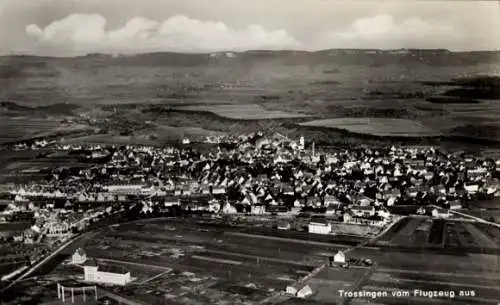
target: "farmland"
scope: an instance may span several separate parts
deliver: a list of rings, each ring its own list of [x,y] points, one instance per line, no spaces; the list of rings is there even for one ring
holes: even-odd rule
[[[13,151],[4,150],[0,152],[0,183],[25,183],[28,181],[33,181],[47,178],[46,177],[46,173],[42,172],[47,169],[52,169],[56,167],[77,167],[84,168],[92,166],[94,164],[90,162],[83,163],[74,156],[62,155],[49,155],[45,157],[39,157],[39,154],[51,152],[48,150],[30,150],[11,152]]]
[[[264,55],[246,51],[235,58],[212,61],[207,54],[146,54],[128,57],[89,56],[69,59],[26,57],[2,57],[2,69],[16,70],[16,80],[2,82],[2,121],[8,123],[1,136],[3,142],[41,134],[48,135],[58,130],[62,119],[70,118],[80,124],[109,134],[108,138],[86,139],[90,141],[151,143],[149,134],[158,139],[155,143],[208,132],[237,132],[272,128],[295,137],[301,134],[320,139],[330,144],[352,142],[367,142],[361,135],[336,133],[332,128],[348,129],[353,132],[386,135],[396,134],[403,137],[412,137],[439,134],[463,137],[458,141],[452,137],[437,144],[455,143],[463,147],[465,139],[471,143],[474,138],[498,140],[499,131],[494,128],[499,111],[496,95],[476,97],[467,89],[454,90],[468,82],[451,82],[456,78],[479,75],[498,70],[500,60],[497,53],[480,54],[450,53],[437,57],[433,55],[404,56],[356,54],[347,55],[318,52],[270,52]],[[430,102],[426,98],[445,95],[463,95],[479,101],[475,104],[437,104]],[[329,120],[320,123],[331,127],[324,131],[312,130],[309,124],[321,124],[313,120]],[[126,125],[129,138],[114,136],[122,132],[120,125]],[[158,126],[143,127],[145,121],[160,122]],[[147,113],[141,112],[152,104],[159,106]],[[304,126],[297,124],[306,120],[313,121]],[[388,139],[377,139],[370,142],[388,141]]]
[[[326,261],[325,257],[347,247],[325,241],[309,240],[299,236],[266,236],[264,232],[217,226],[208,221],[201,222],[196,219],[185,218],[181,219],[154,219],[111,226],[80,241],[62,254],[67,257],[78,247],[83,247],[89,257],[97,258],[100,264],[124,267],[130,271],[134,281],[126,287],[107,288],[130,299],[152,304],[166,300],[173,304],[191,304],[196,301],[213,304],[215,300],[232,304],[254,304],[281,290]],[[427,231],[427,241],[436,239],[430,237],[430,232],[436,231],[434,221],[421,217],[408,217],[402,219],[377,242],[389,241],[392,247],[382,244],[353,248],[348,256],[354,258],[371,258],[375,264],[372,268],[352,266],[348,269],[327,267],[304,283],[313,288],[314,294],[308,302],[312,304],[332,304],[341,300],[336,292],[340,289],[350,290],[359,289],[369,290],[414,289],[450,289],[468,291],[473,290],[478,294],[475,299],[468,297],[456,297],[454,304],[490,304],[499,297],[500,274],[496,263],[500,258],[499,254],[443,253],[423,249],[426,243],[421,241],[421,248],[406,249],[404,239],[413,240],[412,232]],[[53,282],[63,277],[77,279],[82,278],[83,270],[63,264],[46,269],[45,279]],[[476,229],[486,236],[500,233],[482,224],[462,223],[447,220],[442,223],[441,235],[445,233],[448,224],[456,226],[457,233],[466,228],[471,234],[479,234]],[[409,297],[401,300],[383,299],[384,304],[404,304],[403,300],[426,305],[426,299]],[[283,304],[300,304],[299,300],[278,298],[276,302]],[[360,300],[352,299],[350,304],[359,304]],[[54,297],[54,289],[45,293]],[[399,247],[394,246],[395,241],[405,245]],[[444,304],[447,300],[433,300]]]
[[[2,133],[0,137],[0,143],[14,141],[18,140],[22,138],[27,138],[31,136],[36,136],[37,133],[41,133],[50,131],[54,130],[60,126],[60,123],[57,121],[49,119],[39,119],[25,118],[19,117],[17,118],[2,118]]]
[[[283,111],[271,110],[267,110],[261,106],[256,104],[250,104],[238,105],[230,104],[228,105],[221,105],[199,106],[194,106],[180,107],[179,109],[183,110],[194,111],[205,111],[212,112],[220,116],[235,119],[248,120],[269,119],[292,118],[296,118],[305,117],[305,115],[298,113],[291,113]]]
[[[408,217],[399,221],[382,236],[377,240],[376,246],[387,247],[387,251],[391,251],[390,248],[395,248],[408,251],[415,250],[433,253],[457,254],[464,253],[479,253],[500,254],[500,244],[496,238],[499,230],[493,226],[485,224],[454,220],[434,219],[427,219],[423,217]]]
[[[395,136],[414,137],[437,136],[441,134],[430,129],[415,121],[403,119],[375,118],[338,118],[333,119],[318,120],[302,123],[301,124],[302,126],[323,127],[346,130],[353,133],[368,134],[378,136]]]
[[[119,291],[126,294],[130,293],[134,299],[150,302],[167,296],[170,301],[182,304],[195,300],[205,299],[206,301],[218,299],[235,300],[233,304],[239,304],[244,301],[255,301],[263,299],[273,291],[283,290],[289,284],[305,275],[326,259],[325,255],[336,252],[339,248],[333,244],[323,243],[298,243],[293,239],[270,240],[248,235],[230,234],[227,230],[195,223],[187,219],[183,221],[158,220],[127,224],[108,228],[91,240],[86,241],[84,248],[88,256],[97,258],[104,264],[117,264],[129,269],[136,279],[130,287]],[[63,273],[64,267],[59,267],[52,274]]]

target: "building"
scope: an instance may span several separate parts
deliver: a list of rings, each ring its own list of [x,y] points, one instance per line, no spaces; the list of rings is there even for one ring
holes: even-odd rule
[[[305,298],[313,294],[312,290],[309,285],[307,285],[305,286],[296,293],[298,294],[296,294],[298,298]]]
[[[320,219],[322,220],[317,219],[319,220],[314,220],[309,223],[308,227],[308,231],[309,233],[318,234],[330,234],[332,230],[332,226],[330,222],[329,222],[325,219]]]
[[[62,222],[53,222],[48,225],[48,231],[47,236],[50,237],[60,237],[67,236],[71,234],[71,230],[70,226],[66,223]]]
[[[287,294],[295,296],[297,293],[297,289],[293,286],[287,286],[286,291]]]
[[[375,215],[375,208],[372,206],[354,206],[356,207],[352,207],[351,210],[354,216],[359,217],[370,217]]]
[[[339,251],[334,255],[333,262],[339,264],[345,264],[346,262],[345,252]]]
[[[86,254],[82,248],[78,248],[72,256],[71,261],[72,264],[80,265],[84,263],[87,259]]]
[[[435,208],[436,209],[433,209],[431,213],[432,217],[437,218],[448,218],[450,216],[449,211],[445,211],[445,212],[439,210]]]
[[[96,259],[90,259],[84,266],[84,280],[88,282],[102,283],[104,284],[119,285],[123,286],[131,282],[131,277],[130,272],[121,267],[111,266],[98,266]]]
[[[105,186],[104,189],[108,192],[113,194],[132,195],[141,193],[142,189],[145,185],[141,183],[136,183],[138,184],[132,183],[125,183],[121,184],[117,184]]]
[[[278,229],[281,230],[290,230],[291,226],[289,222],[287,221],[280,221],[278,224]]]
[[[452,210],[457,210],[462,209],[462,205],[460,200],[454,200],[449,202],[449,209]]]

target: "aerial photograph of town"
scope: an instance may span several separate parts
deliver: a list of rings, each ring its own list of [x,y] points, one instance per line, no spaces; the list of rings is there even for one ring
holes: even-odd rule
[[[500,304],[500,3],[495,1],[188,0],[51,0],[29,1],[0,0],[0,305],[126,305],[379,304]]]

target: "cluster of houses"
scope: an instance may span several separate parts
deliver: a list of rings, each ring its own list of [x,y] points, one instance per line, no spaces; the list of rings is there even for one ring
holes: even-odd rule
[[[382,149],[365,148],[331,151],[316,151],[315,145],[302,137],[297,142],[279,134],[255,133],[228,138],[226,143],[213,144],[213,150],[203,153],[191,144],[178,147],[116,146],[88,146],[58,145],[57,150],[83,155],[90,160],[99,160],[87,167],[67,167],[54,169],[47,173],[47,182],[19,186],[10,192],[13,204],[27,206],[26,210],[73,211],[84,213],[89,210],[127,202],[140,202],[144,213],[176,207],[189,211],[230,214],[296,214],[307,212],[326,216],[310,223],[310,232],[324,234],[332,231],[331,222],[380,224],[388,221],[397,206],[424,207],[434,205],[449,209],[461,209],[470,200],[479,196],[491,197],[500,195],[497,174],[500,168],[500,162],[476,157],[463,153],[449,153],[430,147],[393,147]],[[49,234],[56,235],[64,234],[75,225],[66,222],[47,226]]]

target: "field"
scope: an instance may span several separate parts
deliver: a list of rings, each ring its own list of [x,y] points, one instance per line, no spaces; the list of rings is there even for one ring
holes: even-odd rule
[[[500,267],[497,263],[500,259],[499,255],[458,253],[452,254],[444,254],[418,250],[408,251],[404,249],[394,248],[390,249],[384,248],[377,249],[371,248],[357,248],[349,254],[358,257],[370,257],[377,265],[376,270],[364,277],[359,289],[371,291],[387,291],[408,290],[412,295],[400,298],[392,297],[381,298],[375,301],[384,304],[429,304],[429,298],[413,296],[413,290],[420,289],[425,291],[434,290],[453,290],[457,296],[452,300],[452,304],[496,304],[500,299],[500,292],[498,288],[500,283]],[[450,300],[446,298],[433,298],[431,303],[444,304],[449,304]],[[468,295],[464,292],[474,291],[475,296]],[[462,292],[462,297],[458,294]]]
[[[409,251],[412,250],[433,253],[457,254],[464,253],[477,253],[500,254],[500,244],[496,237],[500,230],[493,226],[480,223],[476,223],[463,221],[438,219],[432,219],[421,217],[408,217],[402,219],[377,240],[376,245],[381,247],[396,248]]]
[[[329,143],[368,142],[359,135],[343,135],[330,129],[320,131],[296,124],[308,120],[328,120],[330,127],[340,127],[382,135],[393,134],[396,128],[405,136],[441,134],[449,138],[435,143],[444,145],[448,143],[470,147],[466,142],[475,139],[497,140],[500,132],[495,118],[500,114],[497,95],[492,91],[461,89],[467,82],[452,82],[456,78],[488,74],[499,69],[500,57],[495,53],[482,54],[462,53],[441,55],[425,54],[403,56],[355,54],[349,55],[322,53],[270,52],[264,55],[247,51],[232,59],[213,61],[205,54],[149,54],[127,57],[90,56],[68,59],[25,57],[2,57],[0,69],[16,71],[10,78],[2,80],[1,114],[3,122],[9,122],[1,137],[5,141],[41,133],[49,134],[57,129],[62,119],[71,118],[79,128],[99,129],[111,135],[105,141],[148,143],[149,135],[162,141],[182,137],[184,133],[256,131],[255,129],[276,129],[291,136],[308,135]],[[480,101],[474,104],[456,103],[437,104],[427,101],[429,97],[445,95],[453,98],[456,94]],[[369,118],[371,123],[354,124],[353,118]],[[164,127],[146,126],[145,121],[158,122]],[[126,129],[128,138],[114,137]],[[145,112],[152,104],[159,107]],[[188,128],[202,128],[197,131]],[[452,136],[463,137],[458,140]]]
[[[37,172],[46,169],[52,169],[58,167],[77,167],[84,168],[93,166],[95,164],[91,162],[83,163],[74,157],[63,155],[58,155],[43,157],[44,158],[38,157],[39,154],[51,152],[51,149],[42,149],[38,150],[33,150],[17,151],[13,152],[8,150],[0,151],[0,183],[17,183],[22,184],[31,181],[46,179],[46,174]]]
[[[42,119],[24,118],[20,117],[16,118],[8,118],[2,117],[2,133],[0,137],[0,143],[14,141],[24,138],[28,138],[31,136],[36,136],[37,133],[41,133],[50,131],[54,130],[59,127],[59,122],[54,120],[46,119]]]
[[[302,126],[323,127],[341,129],[354,133],[368,134],[378,136],[402,136],[406,137],[433,136],[437,136],[441,134],[414,121],[403,119],[375,118],[339,118],[337,119],[333,119],[319,120],[301,123]]]
[[[297,236],[268,235],[258,230],[248,231],[219,226],[189,218],[181,219],[154,219],[112,226],[87,236],[60,254],[67,258],[78,247],[82,247],[89,257],[97,258],[100,264],[122,266],[130,271],[134,281],[126,287],[104,288],[127,298],[149,304],[157,304],[165,301],[169,304],[213,304],[217,303],[236,304],[255,304],[282,291],[296,280],[302,278],[315,268],[326,262],[328,256],[346,247],[326,241],[310,240]],[[293,298],[278,297],[273,299],[274,304],[334,304],[342,300],[337,290],[362,290],[420,289],[424,290],[453,289],[456,293],[474,290],[476,297],[458,296],[453,300],[453,304],[496,304],[500,298],[500,267],[498,254],[452,253],[442,253],[418,248],[392,247],[377,245],[351,247],[347,258],[370,258],[374,263],[373,267],[352,266],[348,269],[326,267],[303,284],[311,287],[314,293],[306,302]],[[403,219],[382,238],[391,242],[412,239],[412,231],[432,232],[434,224],[430,219],[409,217]],[[49,296],[54,298],[54,282],[63,278],[80,279],[83,273],[81,269],[65,265],[52,265],[46,267],[44,272],[48,274],[38,279],[39,285],[31,285],[45,287],[44,300]],[[442,232],[446,232],[445,225],[449,223],[458,233],[464,228],[473,234],[495,235],[500,238],[500,231],[480,224],[445,221]],[[385,304],[428,304],[428,299],[409,296],[398,299],[390,298],[379,300]],[[362,304],[363,299],[350,299],[350,304]],[[433,299],[433,303],[447,304],[448,300]],[[26,289],[25,294],[30,293],[31,289]],[[28,284],[29,280],[20,284]]]
[[[230,104],[228,105],[195,106],[180,107],[179,109],[183,110],[194,111],[205,111],[212,112],[220,116],[229,118],[233,119],[248,120],[269,119],[292,118],[296,118],[305,117],[305,115],[298,113],[290,113],[283,111],[271,110],[267,110],[261,106],[256,104],[232,105]]]
[[[236,305],[248,300],[252,302],[266,298],[274,291],[284,290],[287,285],[307,274],[317,266],[326,261],[326,256],[344,248],[332,244],[306,240],[302,242],[291,239],[276,238],[272,239],[263,238],[259,235],[249,235],[218,228],[213,226],[194,223],[190,220],[178,221],[159,220],[140,223],[133,223],[107,229],[94,238],[85,242],[84,248],[88,256],[97,258],[103,263],[120,265],[130,270],[132,275],[137,278],[130,287],[119,291],[123,294],[129,292],[132,298],[149,302],[168,296],[169,301],[185,304],[195,300],[204,300],[211,303],[216,299],[230,300]],[[52,274],[62,273],[65,267],[59,267]]]

